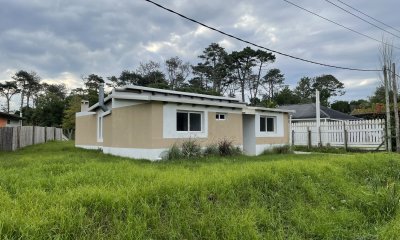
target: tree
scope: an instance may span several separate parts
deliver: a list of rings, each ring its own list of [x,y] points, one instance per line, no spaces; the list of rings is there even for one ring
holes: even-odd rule
[[[312,79],[308,77],[304,77],[302,78],[301,78],[294,90],[294,94],[300,99],[299,103],[311,103],[312,101],[312,96],[313,92],[312,85]]]
[[[6,99],[6,107],[7,113],[10,113],[10,104],[12,97],[16,94],[20,92],[19,88],[18,90],[17,82],[15,81],[6,81],[4,84],[0,83],[0,96],[4,96]]]
[[[62,125],[63,115],[66,103],[65,99],[66,93],[66,88],[64,84],[44,84],[44,89],[43,93],[38,96],[36,107],[33,112],[31,117],[32,121],[35,125],[44,126],[51,126],[58,127]]]
[[[344,95],[345,91],[343,90],[344,88],[344,84],[337,79],[332,75],[322,75],[313,79],[312,89],[314,94],[316,90],[320,91],[320,98],[321,104],[325,106],[329,106],[329,98],[335,96],[340,96]]]
[[[136,71],[136,73],[140,76],[137,80],[136,84],[140,86],[152,87],[157,88],[167,89],[169,88],[168,83],[166,80],[165,75],[160,69],[160,64],[152,61],[150,61],[146,63],[141,63]]]
[[[349,114],[350,112],[351,114],[351,107],[349,102],[347,101],[335,101],[335,102],[331,104],[331,108],[338,111]]]
[[[28,95],[30,96],[31,93],[29,93],[29,83],[32,83],[36,81],[34,78],[35,78],[36,74],[34,73],[28,73],[27,71],[21,70],[17,72],[11,77],[16,81],[18,86],[20,90],[21,96],[20,107],[20,111],[22,111],[24,100],[27,94]],[[27,101],[27,106],[29,106],[29,101]]]
[[[129,85],[136,85],[140,82],[142,81],[142,76],[134,71],[124,70],[124,72],[123,70],[118,78],[114,76],[107,78],[112,82],[112,86],[115,87],[119,87]]]
[[[266,64],[274,62],[275,56],[271,53],[265,51],[259,50],[255,51],[249,47],[245,47],[242,51],[235,51],[230,54],[231,68],[236,79],[238,80],[243,102],[245,101],[245,90],[248,89],[250,94],[250,99],[254,99],[258,96],[259,90],[261,83],[261,75],[263,67],[265,67]],[[253,68],[256,68],[256,74],[253,73]]]
[[[30,79],[29,77],[27,82],[26,89],[26,94],[25,92],[26,98],[26,107],[30,108],[29,107],[30,101],[32,96],[36,96],[36,95],[41,89],[40,80],[41,80],[40,76],[36,73],[35,72],[31,72],[30,75]]]
[[[75,118],[76,120],[75,114],[80,111],[81,101],[82,101],[82,97],[78,95],[71,95],[68,102],[67,106],[64,112],[62,123],[62,128],[67,131],[68,138],[71,139],[75,130]]]
[[[275,68],[272,69],[271,68],[263,78],[264,80],[264,82],[263,82],[267,91],[267,98],[270,100],[274,99],[275,95],[275,94],[281,87],[284,81],[284,76],[279,69]]]
[[[99,90],[100,83],[104,83],[104,82],[103,78],[95,74],[91,74],[88,76],[83,78],[84,84],[85,88],[86,86],[87,95],[87,99],[91,105],[92,105],[98,102],[98,98]]]
[[[170,88],[173,89],[179,88],[184,83],[190,72],[190,65],[188,62],[184,63],[180,58],[176,56],[166,60],[165,63],[167,71],[169,83]]]
[[[369,97],[369,99],[371,103],[385,103],[385,96],[386,98],[385,90],[385,86],[383,85],[381,85],[377,87],[376,88],[373,95]],[[389,95],[390,102],[392,100],[391,95]]]
[[[219,94],[223,94],[229,85],[231,80],[230,76],[231,74],[229,66],[230,66],[229,59],[228,55],[224,48],[220,46],[216,43],[212,43],[202,52],[204,53],[198,57],[203,61],[195,66],[192,66],[193,74],[199,77],[199,84],[203,90],[209,90]]]
[[[280,106],[283,105],[296,104],[300,102],[300,97],[297,95],[286,85],[281,91],[276,94],[272,100],[278,105]]]
[[[317,89],[320,93],[320,98],[321,104],[325,106],[329,106],[329,98],[336,96],[340,96],[345,93],[344,88],[344,84],[338,80],[332,75],[322,75],[315,78],[304,77],[299,81],[294,91],[296,95],[300,98],[300,103],[311,103],[315,101],[315,92]]]

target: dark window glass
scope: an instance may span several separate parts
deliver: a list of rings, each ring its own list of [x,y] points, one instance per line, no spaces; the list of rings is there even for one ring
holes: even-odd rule
[[[220,119],[223,120],[225,119],[225,114],[220,114]]]
[[[265,132],[266,130],[266,118],[264,117],[260,117],[260,132]]]
[[[216,114],[216,118],[218,121],[219,117],[219,114]]]
[[[199,113],[190,113],[190,131],[201,131],[201,114]]]
[[[267,131],[269,132],[273,132],[275,131],[274,122],[274,118],[267,118]]]
[[[177,131],[188,131],[188,113],[182,112],[177,112],[177,125],[176,127]]]

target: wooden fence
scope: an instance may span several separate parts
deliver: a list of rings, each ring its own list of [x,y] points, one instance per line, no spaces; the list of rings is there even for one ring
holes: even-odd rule
[[[375,120],[346,121],[340,122],[321,122],[320,128],[318,130],[315,122],[292,123],[292,145],[315,146],[332,146],[349,148],[377,149],[384,150],[386,149],[385,140],[385,121],[380,119]],[[320,142],[318,142],[318,133],[320,137]]]
[[[0,151],[12,151],[31,145],[47,142],[47,141],[62,140],[63,136],[62,130],[61,128],[49,127],[25,126],[20,127],[6,127],[0,128]]]

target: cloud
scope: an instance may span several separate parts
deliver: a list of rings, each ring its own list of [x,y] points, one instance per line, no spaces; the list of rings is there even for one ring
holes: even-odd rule
[[[10,80],[10,76],[19,69],[36,71],[44,80],[54,83],[59,82],[71,87],[77,87],[81,85],[80,76],[95,73],[105,77],[118,74],[125,69],[136,69],[139,63],[151,60],[161,62],[170,57],[177,56],[196,65],[197,57],[211,42],[216,42],[230,51],[243,49],[247,45],[187,21],[158,8],[144,1],[76,0],[36,0],[28,1],[16,0],[14,1],[3,1],[0,10],[0,80]],[[237,36],[264,46],[301,57],[326,63],[359,68],[376,68],[378,64],[378,48],[379,44],[317,18],[282,1],[219,1],[201,0],[185,1],[179,0],[165,1],[158,2],[205,23]],[[371,94],[379,82],[373,80],[378,76],[374,73],[365,73],[349,72],[312,65],[277,55],[277,62],[270,67],[279,67],[285,75],[287,84],[294,86],[302,76],[317,76],[323,74],[332,74],[346,84],[347,92],[345,96],[360,98]],[[322,1],[318,2],[307,0],[298,3],[307,8],[348,26],[380,39],[381,32]],[[398,19],[394,12],[400,5],[396,0],[389,0],[384,5],[375,1],[352,3],[356,7],[398,28]],[[395,44],[400,44],[396,39]]]

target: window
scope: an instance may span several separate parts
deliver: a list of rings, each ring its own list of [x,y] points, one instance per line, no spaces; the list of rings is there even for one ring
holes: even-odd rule
[[[11,120],[9,118],[7,121],[7,124],[11,124]]]
[[[226,114],[224,113],[217,113],[216,116],[216,120],[225,120],[226,118]]]
[[[265,132],[266,130],[266,117],[260,117],[260,130],[261,132]]]
[[[275,132],[275,117],[271,117],[261,116],[260,119],[260,132]]]
[[[181,131],[200,132],[202,129],[202,114],[198,112],[177,112],[176,118],[177,120],[176,129],[177,131]]]

